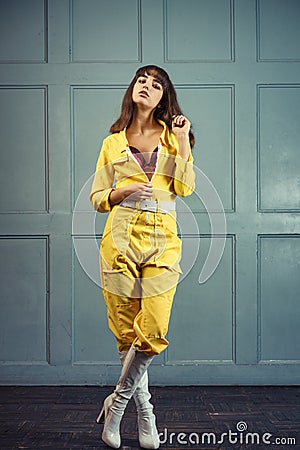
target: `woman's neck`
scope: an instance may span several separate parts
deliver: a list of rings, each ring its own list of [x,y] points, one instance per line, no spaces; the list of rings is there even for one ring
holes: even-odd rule
[[[148,132],[153,132],[153,130],[158,128],[159,126],[158,122],[155,120],[154,116],[153,111],[147,111],[139,110],[135,109],[133,115],[132,121],[129,128],[130,129],[130,133],[143,135],[144,134]]]

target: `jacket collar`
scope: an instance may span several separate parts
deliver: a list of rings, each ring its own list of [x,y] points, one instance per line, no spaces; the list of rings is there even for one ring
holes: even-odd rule
[[[160,140],[162,144],[167,145],[168,140],[167,136],[169,135],[169,130],[165,122],[159,119],[158,118],[158,122],[163,126],[163,130],[160,136]]]

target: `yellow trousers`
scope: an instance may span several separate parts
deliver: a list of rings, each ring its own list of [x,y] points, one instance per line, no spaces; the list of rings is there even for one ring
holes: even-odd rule
[[[107,309],[109,327],[117,339],[118,351],[127,351],[132,344],[149,355],[158,355],[170,344],[166,338],[173,300],[180,272],[179,262],[181,257],[181,241],[178,237],[175,215],[142,211],[117,206],[111,213],[107,221],[100,247],[100,254],[102,289]]]

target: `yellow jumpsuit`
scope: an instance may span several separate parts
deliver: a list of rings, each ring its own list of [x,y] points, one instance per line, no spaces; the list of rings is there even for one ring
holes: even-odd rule
[[[151,180],[151,185],[154,192],[152,199],[156,207],[156,212],[141,210],[138,203],[130,207],[126,207],[121,204],[110,207],[109,196],[113,189],[123,187],[133,183],[149,183],[148,177],[130,151],[125,129],[104,139],[98,160],[90,197],[93,207],[100,212],[110,212],[105,227],[100,246],[100,268],[103,294],[107,309],[109,327],[116,338],[119,351],[127,351],[132,344],[149,355],[155,355],[161,353],[169,343],[166,337],[173,300],[180,273],[181,241],[177,234],[175,203],[176,195],[187,196],[194,191],[195,175],[193,168],[193,159],[191,153],[188,161],[183,160],[179,154],[177,137],[171,132],[163,121],[159,121],[164,128],[160,138],[156,168]]]

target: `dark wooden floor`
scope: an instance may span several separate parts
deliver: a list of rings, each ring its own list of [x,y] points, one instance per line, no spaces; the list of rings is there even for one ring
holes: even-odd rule
[[[206,449],[300,449],[300,387],[206,387],[155,387],[151,388],[162,443],[160,448],[177,449],[193,448]],[[102,425],[95,424],[95,418],[105,397],[113,390],[108,387],[55,387],[0,387],[0,449],[7,449],[96,449],[107,448],[101,441]],[[131,400],[126,411],[122,424],[122,450],[138,449],[135,406]]]

